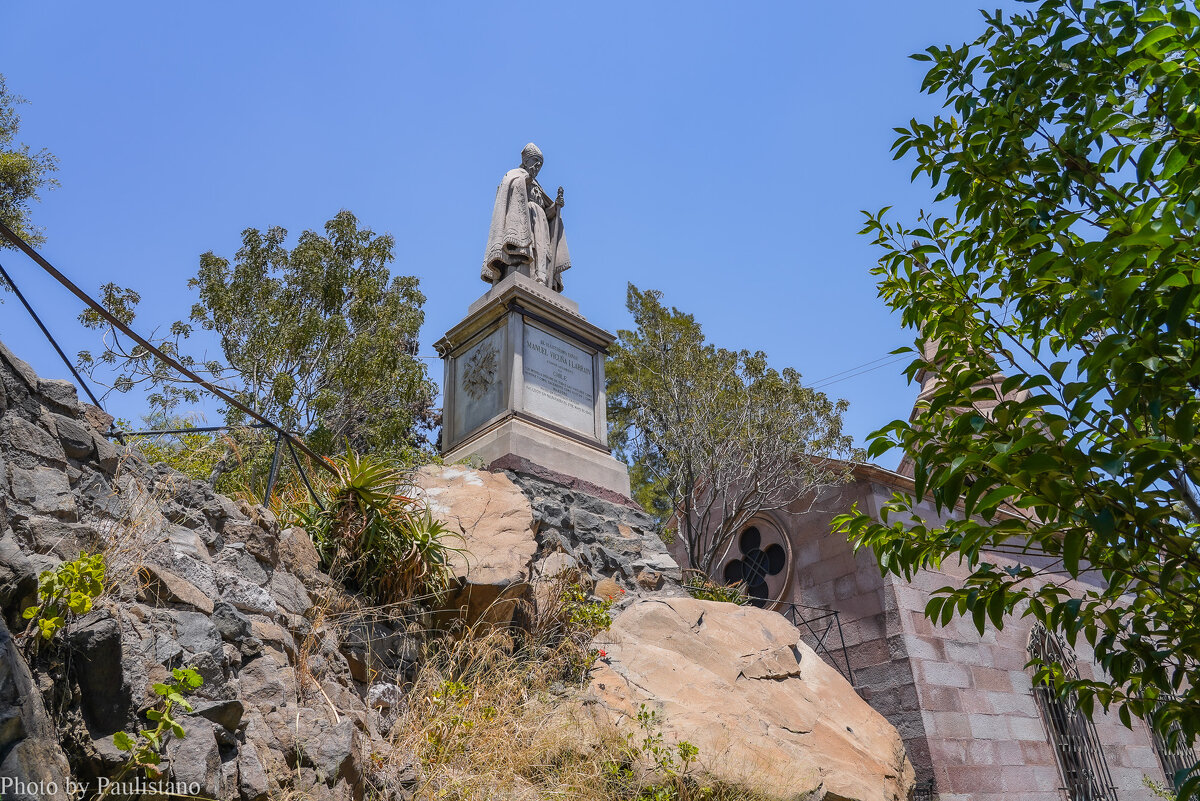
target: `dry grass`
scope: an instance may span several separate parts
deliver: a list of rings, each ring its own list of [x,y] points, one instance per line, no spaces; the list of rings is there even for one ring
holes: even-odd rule
[[[139,588],[145,581],[142,572],[148,558],[154,551],[167,543],[169,523],[162,514],[162,505],[174,493],[170,486],[151,486],[134,470],[128,469],[132,456],[127,449],[122,455],[113,479],[108,513],[101,511],[86,520],[97,534],[98,551],[105,556],[107,592],[118,592],[120,587]]]
[[[518,631],[480,623],[457,636],[432,639],[424,664],[408,692],[408,705],[394,727],[389,750],[370,755],[379,787],[395,786],[395,779],[416,767],[414,798],[432,801],[470,801],[563,799],[573,801],[724,801],[759,798],[740,789],[708,784],[671,769],[685,768],[672,745],[663,746],[658,755],[646,745],[662,738],[655,724],[620,729],[585,691],[596,652],[588,645],[597,627],[573,623],[568,589],[579,577],[560,575],[537,593],[540,603],[527,610],[529,626]]]

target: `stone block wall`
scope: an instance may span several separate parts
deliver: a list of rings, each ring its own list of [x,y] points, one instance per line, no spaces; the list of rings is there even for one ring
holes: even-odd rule
[[[941,801],[999,801],[1019,796],[1024,801],[1062,801],[1064,795],[1056,757],[1033,694],[1027,649],[1032,622],[1015,617],[999,632],[989,624],[982,637],[970,620],[955,618],[945,627],[936,626],[923,616],[925,605],[935,590],[965,578],[967,570],[948,565],[941,571],[921,571],[910,582],[891,575],[882,577],[870,551],[855,553],[843,535],[832,534],[832,519],[855,504],[875,515],[897,487],[874,476],[858,479],[811,504],[797,502],[789,525],[797,558],[791,601],[839,610],[858,691],[902,733],[919,781],[933,780]],[[1146,726],[1137,720],[1129,731],[1113,716],[1098,714],[1094,724],[1120,801],[1147,801],[1153,797],[1142,781],[1145,775],[1160,783],[1166,782]],[[1085,644],[1078,652],[1080,670],[1086,677],[1093,669]],[[918,508],[928,520],[939,519],[931,504]]]
[[[935,626],[922,614],[926,599],[938,588],[959,581],[967,574],[964,569],[948,565],[941,571],[921,571],[908,584],[889,576],[897,588],[898,610],[916,683],[939,796],[944,801],[998,801],[1018,796],[1029,801],[1060,801],[1062,782],[1047,731],[1033,694],[1031,670],[1026,668],[1031,621],[1012,617],[1000,632],[989,624],[981,635],[970,620],[955,618],[945,627]],[[1153,799],[1143,782],[1145,775],[1160,783],[1167,782],[1153,748],[1148,728],[1139,720],[1128,730],[1112,715],[1098,714],[1093,721],[1119,800]],[[1095,669],[1085,643],[1077,645],[1080,673],[1088,678]],[[1009,560],[992,556],[1001,565]]]

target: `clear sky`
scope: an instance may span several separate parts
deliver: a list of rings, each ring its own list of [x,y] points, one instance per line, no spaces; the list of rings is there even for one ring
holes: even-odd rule
[[[592,321],[611,330],[627,326],[625,284],[664,290],[667,302],[697,315],[710,339],[724,347],[766,350],[774,367],[793,366],[813,382],[874,360],[913,339],[878,300],[870,270],[876,255],[860,230],[860,210],[892,205],[909,214],[932,199],[928,185],[909,185],[910,162],[891,161],[892,127],[934,113],[939,103],[918,91],[924,66],[905,57],[927,46],[973,40],[983,28],[976,2],[960,0],[752,3],[487,3],[315,2],[101,3],[6,0],[0,7],[0,67],[12,91],[24,96],[22,140],[59,156],[61,188],[45,195],[35,217],[48,233],[43,254],[90,292],[108,280],[138,289],[143,297],[138,325],[143,331],[186,317],[193,299],[185,285],[206,249],[232,257],[245,227],[318,228],[342,207],[398,241],[393,272],[417,275],[427,298],[423,354],[487,287],[478,278],[496,184],[530,139],[545,151],[542,185],[565,188],[564,219],[574,267],[565,275],[566,292]],[[895,417],[906,417],[916,393],[895,363],[826,386],[830,394],[850,400],[847,429],[859,439]],[[17,253],[0,250],[0,256],[71,354],[99,343],[74,321],[80,305]],[[0,307],[0,338],[47,377],[67,374],[12,297]],[[109,411],[136,420],[145,408],[137,396],[112,397]],[[433,359],[430,373],[441,383],[441,363]]]

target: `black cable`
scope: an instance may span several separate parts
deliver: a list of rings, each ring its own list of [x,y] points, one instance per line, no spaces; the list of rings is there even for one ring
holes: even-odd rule
[[[274,423],[180,363],[134,331],[76,285],[6,225],[0,221],[0,235],[21,250],[62,285],[96,312],[105,321],[143,347],[154,356],[212,394],[285,437],[291,448],[292,442],[325,469],[336,474],[335,468],[325,462],[305,444]]]
[[[234,426],[225,425],[182,428],[178,429],[158,429],[135,431],[116,431],[110,432],[105,436],[119,437],[123,436],[132,437],[166,435],[178,435],[198,433],[210,433],[244,428],[259,429],[273,427],[262,423],[253,423]]]
[[[0,275],[13,292],[63,361],[80,386],[88,396],[94,406],[103,409],[103,407],[54,338],[26,299],[4,267],[0,263]]]

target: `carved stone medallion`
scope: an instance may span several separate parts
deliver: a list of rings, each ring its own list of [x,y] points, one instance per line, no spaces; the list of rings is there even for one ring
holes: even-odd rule
[[[498,351],[491,342],[485,342],[475,351],[467,361],[463,375],[463,386],[470,397],[475,400],[481,399],[495,382],[498,365]]]

